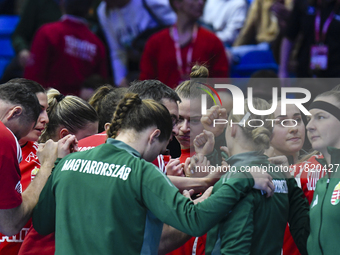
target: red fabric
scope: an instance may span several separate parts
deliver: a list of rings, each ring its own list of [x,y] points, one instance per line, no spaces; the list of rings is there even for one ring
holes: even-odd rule
[[[89,136],[80,140],[79,139],[78,145],[79,151],[83,151],[88,150],[105,143],[105,142],[107,138],[106,131],[104,131],[101,133]]]
[[[205,253],[206,236],[207,234],[204,235],[198,238],[197,236],[197,241],[195,241],[196,237],[193,237],[186,242],[185,244],[173,251],[167,254],[168,255],[193,255],[191,254],[200,255],[204,255]],[[185,160],[195,154],[195,153],[194,149],[190,154],[190,149],[181,149],[181,153],[180,160],[181,163],[185,163]]]
[[[196,255],[203,255],[205,254],[205,250],[206,238],[207,234],[204,235],[200,237],[193,237],[182,246],[175,250],[167,254],[168,255],[191,255],[195,254]]]
[[[323,168],[316,159],[324,157],[320,155],[315,155],[317,156],[313,156],[306,161],[296,165],[293,169],[295,177],[299,185],[303,191],[305,196],[310,204],[313,198],[314,191],[316,186],[316,182],[326,174],[326,171],[319,171],[315,170],[316,166],[319,166],[321,170]],[[293,239],[289,230],[288,223],[287,225],[284,238],[283,249],[283,255],[301,255]],[[313,171],[307,171],[310,169],[314,169]]]
[[[46,235],[41,235],[33,228],[32,224],[27,234],[19,252],[18,255],[35,255],[39,254],[48,255],[54,255],[55,251],[55,237],[54,233],[44,236]]]
[[[37,155],[36,157],[36,152],[39,144],[32,142],[27,142],[22,148],[22,157],[23,159],[19,165],[20,169],[21,175],[22,190],[25,191],[28,186],[40,167],[40,165]],[[18,254],[20,248],[24,240],[31,225],[31,218],[17,235],[7,237],[0,234],[0,255],[14,255]]]
[[[63,94],[70,94],[79,95],[81,86],[85,79],[95,74],[101,75],[103,78],[107,78],[107,67],[105,47],[98,37],[89,30],[86,24],[65,18],[64,20],[43,25],[37,32],[32,43],[31,50],[32,55],[30,61],[25,69],[24,77],[35,81],[41,84],[46,88],[51,87],[58,89]]]
[[[193,150],[191,151],[193,152],[189,152],[192,150],[189,149],[181,149],[181,155],[179,159],[180,161],[180,163],[185,163],[186,159],[189,157],[193,156],[195,154],[195,150]]]
[[[40,163],[36,154],[38,148],[38,144],[35,142],[30,142],[30,141],[21,148],[22,150],[22,155],[23,159],[21,163],[19,164],[21,175],[21,181],[23,189],[23,191],[26,189],[33,179],[37,173],[40,168]]]
[[[4,124],[0,122],[0,180],[0,194],[2,194],[0,197],[0,209],[10,209],[14,208],[18,206],[22,203],[20,178],[21,179],[18,160],[18,145],[16,139],[12,133],[12,132],[8,130]]]
[[[153,79],[159,80],[174,89],[181,81],[180,73],[177,68],[176,52],[173,39],[170,36],[169,27],[152,36],[147,42],[141,59],[140,68],[141,72],[140,76],[140,80]],[[223,44],[213,33],[203,28],[199,28],[196,40],[193,47],[192,61],[191,66],[197,63],[206,65],[209,70],[209,78],[223,78],[228,77],[229,65]],[[189,44],[181,48],[181,54],[184,68],[187,64],[187,54],[190,44]]]

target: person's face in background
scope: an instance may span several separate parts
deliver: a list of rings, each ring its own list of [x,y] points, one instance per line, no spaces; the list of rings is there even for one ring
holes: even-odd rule
[[[181,98],[182,102],[179,105],[179,122],[178,124],[179,132],[176,138],[180,144],[182,149],[186,149],[193,148],[193,141],[197,135],[203,132],[203,126],[200,120],[202,116],[201,113],[201,107],[200,102],[201,104],[200,98],[189,99],[185,98]]]
[[[185,15],[191,19],[193,20],[197,20],[203,15],[203,11],[205,4],[205,0],[175,0],[175,5],[177,13],[180,13]]]
[[[39,138],[46,125],[49,121],[48,115],[46,109],[47,111],[48,104],[47,95],[43,92],[38,92],[40,93],[36,93],[36,95],[38,99],[41,106],[41,112],[38,118],[37,122],[35,126],[26,136],[21,139],[20,139],[19,143],[22,145],[28,141],[38,141]]]
[[[335,117],[331,114],[323,110],[319,109],[312,109],[308,111],[313,115],[309,117],[310,119],[307,125],[307,134],[310,141],[314,150],[318,150],[324,155],[328,153],[327,148],[328,146],[338,148],[340,148],[340,121]],[[337,100],[334,97],[330,96],[328,97],[320,97],[315,100],[318,101],[324,101],[330,103],[339,108]]]
[[[304,143],[305,137],[305,126],[303,122],[300,110],[294,105],[286,105],[286,115],[281,115],[281,102],[279,101],[276,109],[274,113],[275,118],[279,121],[275,121],[271,142],[271,146],[274,150],[275,155],[285,155],[287,156],[292,155],[296,155],[296,160],[300,150],[302,149]],[[282,123],[286,126],[284,126],[280,123],[284,120],[286,120]],[[289,126],[291,127],[284,127]]]

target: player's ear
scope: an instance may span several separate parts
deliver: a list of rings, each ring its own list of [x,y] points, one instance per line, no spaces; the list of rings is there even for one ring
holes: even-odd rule
[[[16,106],[14,107],[8,111],[7,117],[6,115],[7,121],[9,121],[10,120],[18,117],[22,114],[23,110],[21,106]]]
[[[71,133],[65,128],[62,128],[59,132],[59,139],[61,139],[68,135],[69,134]]]

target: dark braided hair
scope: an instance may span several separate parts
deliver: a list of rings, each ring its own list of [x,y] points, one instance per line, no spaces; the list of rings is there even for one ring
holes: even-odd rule
[[[172,131],[172,122],[170,114],[166,107],[159,103],[151,99],[141,100],[137,94],[132,93],[128,93],[119,103],[113,116],[110,127],[107,132],[108,137],[112,138],[116,138],[119,130],[124,129],[133,129],[138,132],[140,132],[150,127],[155,126],[161,131],[159,138],[161,142],[169,139]]]

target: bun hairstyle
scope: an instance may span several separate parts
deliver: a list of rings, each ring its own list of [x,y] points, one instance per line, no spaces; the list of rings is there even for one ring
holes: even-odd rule
[[[156,126],[161,132],[159,139],[160,142],[164,141],[169,139],[172,132],[172,122],[170,114],[166,107],[159,103],[151,99],[147,99],[141,100],[137,94],[133,93],[127,93],[124,97],[118,104],[111,123],[110,127],[107,132],[108,137],[112,138],[116,138],[118,134],[119,130],[129,129],[133,129],[137,132],[141,132],[149,127]]]
[[[97,113],[99,118],[98,129],[99,134],[104,131],[106,123],[111,123],[112,118],[115,111],[118,103],[123,97],[127,90],[128,89],[123,87],[119,88],[115,88],[110,85],[104,85],[97,89],[94,95],[90,98],[89,103],[92,107],[93,106]]]
[[[246,100],[244,106],[245,110],[245,114],[249,113],[251,115],[245,121],[245,125],[241,124],[239,125],[242,129],[247,138],[253,141],[256,151],[263,153],[266,148],[267,150],[270,146],[270,140],[272,133],[272,121],[266,121],[266,119],[274,119],[274,114],[266,115],[256,115],[250,112],[247,102]],[[260,110],[266,110],[270,108],[270,104],[266,100],[258,98],[253,98],[253,105],[255,109]],[[228,120],[229,124],[231,119],[233,123],[239,123],[243,119],[244,115],[234,115],[232,110],[229,116]],[[247,124],[249,120],[255,120],[250,122],[251,126]],[[250,127],[254,125],[256,127]]]
[[[61,94],[58,90],[54,89],[47,90],[48,103],[48,107],[47,111],[49,119],[49,123],[46,126],[38,142],[45,142],[49,139],[53,138],[57,136],[57,129],[61,126],[66,128],[70,133],[74,134],[78,131],[82,129],[89,123],[93,123],[98,121],[98,116],[94,108],[88,103],[84,100],[76,96],[69,95],[65,96]]]
[[[209,72],[207,68],[203,65],[194,65],[191,70],[190,77],[191,78],[208,78],[209,76]]]
[[[182,82],[181,84],[176,87],[175,91],[181,98],[190,99],[194,99],[198,98],[200,99],[202,94],[206,94],[207,93],[201,89],[203,89],[207,90],[211,93],[213,92],[212,91],[201,83],[197,81],[189,80]],[[208,70],[205,66],[201,65],[194,65],[191,70],[190,77],[190,78],[194,79],[195,78],[208,78],[209,74]],[[209,108],[213,105],[213,101],[211,97],[207,97],[207,102]]]

